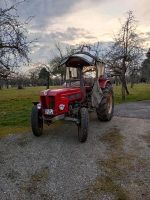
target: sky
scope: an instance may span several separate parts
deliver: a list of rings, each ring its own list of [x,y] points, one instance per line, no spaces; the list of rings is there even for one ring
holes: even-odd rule
[[[32,63],[45,62],[45,63],[52,57],[54,53],[55,43],[59,42],[62,46],[69,45],[73,45],[84,42],[89,43],[94,43],[99,41],[105,44],[109,43],[113,37],[118,31],[122,23],[125,18],[127,11],[132,10],[138,22],[138,31],[140,35],[143,39],[145,48],[150,48],[150,0],[28,0],[25,2],[20,4],[18,8],[21,20],[25,20],[29,17],[33,17],[27,27],[29,34],[29,38],[32,39],[37,38],[37,41],[32,49],[30,57],[31,57]],[[17,0],[0,0],[0,4],[7,5],[8,6]]]

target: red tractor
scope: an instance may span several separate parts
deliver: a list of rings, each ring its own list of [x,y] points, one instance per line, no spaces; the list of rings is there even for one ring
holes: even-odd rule
[[[34,104],[32,110],[31,119],[32,131],[35,136],[41,136],[43,132],[43,123],[49,125],[57,120],[65,120],[74,122],[78,127],[78,138],[80,142],[85,142],[87,138],[88,134],[89,122],[89,111],[96,111],[98,119],[101,121],[110,121],[113,115],[114,105],[114,98],[112,86],[111,82],[106,78],[102,75],[104,70],[103,63],[90,53],[86,52],[77,52],[64,60],[59,67],[66,67],[66,81],[64,84],[65,88],[59,89],[51,89],[45,90],[40,92],[40,102],[33,102]]]

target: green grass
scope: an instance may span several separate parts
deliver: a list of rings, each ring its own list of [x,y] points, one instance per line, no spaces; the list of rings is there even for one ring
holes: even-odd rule
[[[128,85],[129,93],[131,93],[127,96],[126,97],[126,101],[124,102],[131,102],[145,100],[150,100],[150,84],[135,84],[133,88],[134,89],[130,88],[130,85]],[[120,86],[113,86],[115,95],[115,102],[116,104],[121,103],[121,90]]]
[[[38,101],[39,99],[39,92],[44,89],[46,88],[44,87],[30,87],[23,89],[19,90],[15,88],[11,89],[6,89],[0,90],[0,136],[6,135],[10,133],[12,134],[13,133],[22,132],[30,130],[30,118],[32,106],[32,102],[34,101]]]
[[[0,136],[6,135],[10,133],[12,134],[13,133],[22,132],[30,130],[30,117],[32,105],[32,101],[38,101],[39,99],[39,92],[44,89],[46,88],[44,87],[29,87],[21,90],[15,89],[17,88],[10,89],[6,89],[0,90]],[[146,84],[138,84],[132,89],[129,88],[130,92],[130,95],[128,95],[126,101],[137,101],[150,99],[150,85]],[[120,86],[114,86],[115,99],[115,103],[119,103],[121,102],[120,91]]]

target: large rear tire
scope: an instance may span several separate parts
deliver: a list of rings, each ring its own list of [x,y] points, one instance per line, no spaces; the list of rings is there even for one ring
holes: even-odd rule
[[[84,107],[82,108],[81,108],[79,116],[80,118],[80,124],[78,126],[78,138],[81,143],[85,142],[87,139],[88,135],[89,119],[88,109]]]
[[[38,137],[42,135],[43,133],[43,120],[39,117],[41,116],[39,108],[38,110],[36,105],[34,105],[32,109],[31,118],[31,125],[33,134]]]
[[[101,121],[110,121],[112,119],[114,110],[114,96],[112,86],[111,84],[107,84],[105,88],[101,91],[103,91],[103,96],[98,108],[96,110],[98,119]]]

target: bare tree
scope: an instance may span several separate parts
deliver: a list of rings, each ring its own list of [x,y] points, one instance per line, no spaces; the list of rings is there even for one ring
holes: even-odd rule
[[[11,75],[12,77],[14,73],[8,70],[4,69],[0,69],[0,88],[1,90],[4,84],[7,88],[9,87],[8,84],[9,80],[11,77]]]
[[[33,68],[31,68],[28,72],[28,76],[30,80],[30,84],[33,86],[37,86],[38,84],[39,75],[40,71],[42,68],[41,64],[37,63],[37,66]]]
[[[5,75],[6,71],[13,71],[15,67],[19,67],[21,66],[20,62],[28,62],[29,60],[28,55],[29,51],[29,47],[31,43],[31,42],[28,41],[27,36],[27,32],[25,27],[26,23],[20,22],[19,18],[17,14],[17,9],[18,3],[15,4],[8,8],[0,8],[0,77],[1,79]]]
[[[56,42],[55,45],[55,53],[53,57],[49,62],[46,68],[50,75],[50,77],[55,76],[60,76],[61,80],[60,79],[60,84],[61,84],[65,81],[65,77],[66,69],[64,67],[60,67],[59,68],[60,64],[64,58],[72,54],[73,48],[70,46],[66,46],[64,49],[60,43]]]
[[[119,32],[115,37],[114,39],[114,43],[111,47],[107,55],[106,61],[111,70],[112,70],[113,74],[119,76],[120,80],[122,84],[122,93],[121,91],[122,97],[122,99],[124,102],[126,94],[130,94],[129,93],[126,81],[126,75],[135,74],[140,65],[142,54],[141,40],[140,39],[136,31],[137,25],[137,23],[131,10],[127,13],[127,17]]]
[[[47,82],[47,90],[49,87],[50,83],[53,83],[53,80],[55,76],[58,76],[60,81],[59,81],[61,85],[65,80],[66,70],[66,68],[64,67],[59,67],[62,60],[75,53],[76,52],[81,51],[87,49],[87,51],[91,51],[95,53],[93,54],[98,57],[100,52],[99,49],[100,43],[97,43],[93,45],[89,44],[80,44],[72,46],[71,45],[64,47],[59,43],[57,41],[55,44],[55,49],[54,54],[47,64],[42,63],[40,64],[41,68],[42,68],[46,69],[47,73],[44,75]]]
[[[58,67],[63,59],[75,53],[75,52],[84,51],[92,52],[94,56],[95,55],[98,59],[99,55],[100,51],[101,51],[100,47],[100,43],[99,42],[95,44],[89,44],[85,43],[72,46],[66,46],[66,48],[62,48],[62,46],[58,43],[55,44],[56,50],[56,55],[51,60],[49,64],[51,74],[50,72],[50,74],[54,75],[59,74],[61,78],[61,83],[65,81],[65,75],[66,69],[62,67]]]

